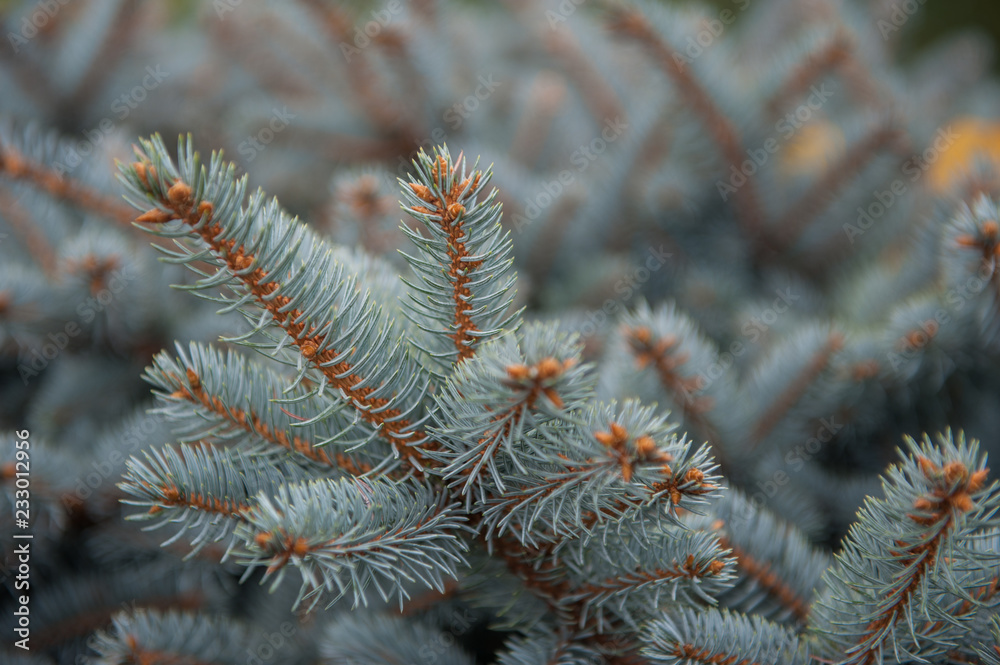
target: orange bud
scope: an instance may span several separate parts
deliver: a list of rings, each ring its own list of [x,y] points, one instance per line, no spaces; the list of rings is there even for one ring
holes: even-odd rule
[[[430,188],[418,183],[410,183],[410,187],[417,196],[422,200],[428,202],[433,202],[435,198]]]
[[[136,221],[142,223],[151,223],[160,224],[168,222],[173,217],[168,213],[157,208],[153,208],[143,213],[136,218]]]
[[[562,371],[562,365],[553,358],[549,357],[544,359],[537,364],[538,376],[541,379],[547,379],[559,375]]]
[[[635,444],[638,452],[643,457],[647,456],[656,450],[657,446],[653,438],[648,435],[642,435],[635,440]]]
[[[961,462],[955,461],[945,465],[943,470],[945,478],[948,483],[963,482],[968,478],[968,472],[966,467]]]
[[[189,201],[191,194],[191,188],[185,183],[179,180],[170,187],[167,193],[168,199],[175,205],[183,204]]]
[[[513,364],[506,367],[506,371],[509,377],[516,380],[522,380],[528,378],[530,374],[530,370],[525,364]]]
[[[602,431],[595,433],[595,437],[599,442],[608,447],[612,446],[614,442],[614,437],[611,433]]]
[[[921,455],[916,458],[921,471],[926,475],[929,476],[937,471],[938,467],[926,457]]]
[[[147,177],[146,167],[145,163],[141,162],[134,162],[132,165],[137,175],[147,189],[149,188],[149,183]]]
[[[553,404],[555,406],[558,408],[562,408],[564,406],[564,402],[555,390],[551,388],[544,388],[543,392]]]
[[[306,555],[309,551],[309,547],[307,542],[303,537],[298,537],[292,546],[292,550],[293,554],[301,557]]]
[[[964,492],[960,492],[953,497],[952,503],[963,512],[967,512],[973,509],[973,503],[968,494]]]
[[[651,338],[651,332],[648,327],[644,327],[635,328],[631,330],[631,336],[635,339],[644,344],[648,344]]]
[[[989,471],[988,467],[972,473],[968,483],[968,491],[975,492],[982,488],[988,476]]]

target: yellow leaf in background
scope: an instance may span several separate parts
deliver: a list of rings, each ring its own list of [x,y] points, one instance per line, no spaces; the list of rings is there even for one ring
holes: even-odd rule
[[[845,152],[845,140],[842,130],[834,123],[822,120],[816,120],[802,127],[789,141],[782,152],[780,167],[782,175],[787,178],[820,175]]]
[[[934,162],[930,164],[927,173],[928,186],[936,194],[946,193],[971,174],[971,168],[978,156],[989,161],[995,169],[1000,170],[1000,122],[974,117],[962,117],[949,124],[949,129],[955,137],[954,142],[946,149],[937,154]]]

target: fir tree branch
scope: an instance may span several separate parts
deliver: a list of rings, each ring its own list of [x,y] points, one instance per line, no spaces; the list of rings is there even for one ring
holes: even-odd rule
[[[825,642],[824,650],[840,659],[841,665],[871,665],[882,661],[890,647],[896,659],[926,658],[944,654],[961,636],[960,627],[954,620],[954,604],[947,598],[939,598],[936,589],[952,587],[942,576],[954,577],[952,556],[963,557],[973,533],[986,529],[997,529],[1000,500],[996,482],[987,485],[988,471],[978,453],[976,441],[966,444],[962,434],[953,442],[949,434],[940,437],[936,448],[926,436],[922,443],[907,439],[908,454],[901,464],[890,467],[885,485],[886,499],[868,500],[827,577],[827,588],[815,607],[811,630]]]
[[[565,560],[570,569],[574,585],[564,598],[582,605],[580,614],[581,628],[594,618],[598,632],[606,632],[610,616],[633,626],[665,609],[672,612],[684,606],[714,604],[717,596],[730,586],[733,575],[733,560],[727,556],[722,543],[713,533],[675,529],[649,535],[645,543],[625,543],[624,552],[604,543],[605,551],[595,550],[583,556],[581,561]]]
[[[0,208],[3,212],[3,217],[7,224],[21,240],[28,251],[44,274],[51,280],[57,280],[59,276],[56,252],[44,234],[37,229],[28,214],[15,198],[10,195],[6,188],[0,188]]]
[[[615,404],[593,406],[571,430],[540,431],[555,449],[536,461],[525,458],[525,472],[509,471],[509,482],[514,487],[490,501],[484,515],[486,534],[511,532],[524,543],[557,542],[577,537],[605,519],[619,521],[636,516],[648,505],[663,504],[662,511],[644,515],[649,519],[671,518],[679,507],[699,504],[718,490],[717,478],[706,447],[693,451],[690,443],[675,436],[662,417],[633,401],[626,401],[620,408]]]
[[[592,390],[593,376],[580,361],[581,348],[575,339],[560,333],[551,326],[528,324],[518,336],[509,334],[482,346],[475,357],[459,366],[436,398],[438,408],[434,416],[439,424],[431,430],[440,447],[427,455],[444,465],[437,472],[465,495],[467,509],[473,509],[473,501],[484,506],[492,496],[505,491],[504,470],[511,466],[523,466],[520,457],[530,453],[524,433],[582,407]]]
[[[537,14],[532,15],[530,10],[538,8],[526,0],[505,0],[505,4],[525,28],[533,31],[536,39],[545,45],[547,51],[561,66],[564,73],[573,83],[593,117],[601,124],[609,120],[626,117],[625,109],[616,91],[594,66],[571,30],[554,30],[550,27],[542,31],[543,17]]]
[[[140,31],[136,29],[145,7],[136,0],[122,0],[117,7],[113,17],[100,38],[100,46],[92,56],[84,73],[79,77],[71,94],[60,103],[60,111],[71,117],[81,108],[86,108],[92,96],[101,90],[110,72],[115,71],[116,62],[128,54],[130,43]]]
[[[788,385],[785,389],[758,418],[749,435],[749,444],[751,448],[756,447],[769,434],[785,415],[799,400],[805,393],[806,389],[813,383],[828,366],[833,355],[843,347],[843,336],[838,331],[834,331],[829,334],[826,344],[815,354],[813,358]]]
[[[639,368],[651,367],[656,373],[660,384],[669,396],[672,403],[679,408],[685,424],[694,427],[696,434],[710,444],[715,459],[724,474],[731,466],[722,441],[716,428],[707,414],[717,406],[711,395],[698,395],[704,388],[704,376],[700,373],[683,373],[678,369],[690,361],[690,353],[683,350],[686,340],[673,334],[659,335],[654,333],[646,323],[652,314],[645,308],[639,310],[637,320],[626,322],[623,332]],[[697,366],[696,371],[704,368]]]
[[[530,168],[535,165],[545,145],[545,139],[550,134],[557,114],[567,95],[566,87],[562,80],[551,74],[543,72],[537,75],[531,85],[525,111],[521,114],[511,142],[512,146],[510,151],[512,159]]]
[[[612,27],[620,33],[633,39],[644,47],[654,61],[674,83],[687,101],[692,112],[704,125],[718,147],[725,162],[738,170],[745,156],[741,138],[735,126],[720,110],[704,87],[699,83],[690,70],[672,57],[675,51],[655,29],[640,11],[633,9],[620,9],[612,16]],[[759,252],[771,240],[765,236],[767,229],[764,219],[764,211],[754,183],[749,179],[737,190],[735,212],[750,240]]]
[[[829,71],[837,68],[853,57],[853,45],[847,33],[839,28],[823,47],[810,54],[800,63],[791,72],[772,94],[765,105],[772,116],[778,116],[784,108],[809,89],[809,87]]]
[[[590,645],[582,644],[572,634],[552,631],[543,626],[536,626],[526,634],[513,636],[505,643],[503,652],[498,656],[497,665],[602,665],[610,662],[615,663],[619,661],[604,657],[598,649]]]
[[[46,625],[32,635],[34,645],[41,650],[49,649],[79,637],[88,635],[105,627],[122,605],[120,602],[106,605],[91,605],[78,615],[67,617],[54,624]],[[204,605],[204,599],[195,594],[185,592],[181,594],[133,599],[129,604],[140,611],[159,610],[198,610]]]
[[[448,338],[452,349],[435,347],[425,349],[432,357],[441,359],[445,373],[453,363],[459,363],[473,356],[476,348],[483,341],[500,333],[517,319],[518,312],[509,313],[516,275],[508,275],[512,262],[512,241],[500,224],[500,206],[495,203],[496,189],[481,203],[476,199],[489,182],[492,173],[475,170],[467,174],[464,156],[452,159],[446,147],[429,155],[422,151],[415,160],[416,174],[404,187],[404,210],[424,225],[431,236],[427,237],[405,226],[400,227],[411,239],[419,250],[419,256],[404,255],[419,278],[419,284],[410,284],[420,296],[412,294],[408,301],[414,322],[427,332]]]
[[[348,614],[344,613],[326,629],[319,650],[323,663],[334,665],[374,665],[397,664],[431,661],[437,665],[473,665],[475,660],[437,628],[421,621],[383,614]]]
[[[995,616],[992,621],[991,636],[991,643],[981,643],[975,647],[979,656],[982,660],[982,665],[1000,665],[1000,616]]]
[[[326,480],[281,486],[273,496],[260,495],[238,531],[247,542],[249,553],[242,562],[250,569],[266,564],[265,579],[274,578],[272,588],[281,583],[290,562],[299,569],[303,580],[296,605],[304,599],[311,599],[309,607],[316,606],[323,591],[335,594],[334,600],[348,594],[352,595],[354,604],[368,604],[363,591],[372,584],[386,602],[395,594],[401,607],[409,596],[405,583],[417,581],[440,591],[444,590],[443,575],[455,578],[457,567],[466,563],[462,555],[467,546],[459,533],[468,528],[463,523],[465,519],[444,496],[427,486],[343,479],[339,481]]]
[[[330,44],[355,50],[343,69],[353,93],[350,97],[358,103],[366,118],[371,119],[376,128],[405,151],[415,144],[420,144],[420,138],[427,133],[412,123],[408,114],[402,112],[401,105],[384,95],[376,86],[379,77],[369,65],[366,53],[353,47],[352,21],[335,6],[317,0],[300,0],[316,16],[331,38]]]
[[[868,665],[874,661],[892,626],[903,617],[905,608],[920,587],[922,580],[932,572],[949,532],[953,531],[960,514],[972,510],[971,495],[977,493],[983,486],[986,476],[984,468],[972,473],[961,462],[953,461],[942,467],[925,457],[918,457],[917,461],[928,480],[937,486],[928,497],[921,497],[914,502],[914,509],[919,512],[909,515],[910,519],[930,531],[929,537],[917,543],[898,542],[900,549],[889,553],[899,558],[904,568],[903,577],[896,582],[897,592],[889,596],[878,614],[869,621],[865,632],[847,652],[849,656],[844,662]]]
[[[207,437],[226,439],[229,432],[240,432],[252,435],[253,439],[301,456],[317,464],[342,470],[353,475],[369,474],[377,465],[386,464],[387,459],[376,461],[371,458],[388,451],[367,449],[361,454],[348,454],[342,451],[331,452],[328,446],[320,447],[309,435],[320,435],[316,427],[299,427],[300,435],[292,428],[295,419],[308,420],[302,416],[296,416],[276,404],[280,392],[285,392],[285,384],[265,368],[250,362],[236,353],[222,354],[212,349],[192,344],[189,354],[181,352],[177,360],[162,352],[155,358],[153,366],[147,370],[146,379],[160,390],[159,397],[168,404],[184,403],[194,407],[197,416],[211,424],[192,423],[192,432],[185,431],[185,440],[195,440]],[[314,417],[330,408],[306,394],[282,400],[300,412],[305,412]],[[254,408],[255,396],[261,392],[272,399],[263,412]],[[184,410],[171,410],[171,419],[179,424],[195,415]],[[233,392],[242,393],[244,386],[248,387],[244,399],[248,406],[244,409],[234,405],[236,397]],[[340,436],[351,433],[351,422],[336,423]],[[366,443],[370,437],[362,434],[356,446]],[[344,445],[338,436],[333,441],[338,445]]]
[[[903,131],[889,125],[880,125],[872,128],[864,137],[849,148],[836,163],[830,165],[824,173],[812,183],[808,190],[800,196],[778,220],[775,224],[774,240],[778,249],[790,248],[806,229],[811,221],[815,220],[824,209],[836,201],[836,195],[872,161],[882,151],[902,145],[906,137]]]
[[[178,608],[166,608],[162,611],[140,608],[115,614],[111,628],[96,635],[92,647],[98,655],[93,661],[95,665],[239,665],[245,662],[247,653],[254,654],[261,640],[259,633],[250,627],[222,616],[182,611]]]
[[[6,177],[12,180],[24,180],[52,196],[58,199],[92,212],[100,216],[126,224],[131,222],[133,217],[129,209],[76,181],[27,159],[11,146],[6,146],[0,140],[0,176]]]
[[[686,522],[692,528],[704,528],[718,535],[720,547],[729,549],[734,560],[737,579],[733,588],[719,597],[720,604],[732,610],[755,614],[769,620],[784,621],[790,617],[801,624],[807,621],[815,592],[830,561],[829,557],[814,548],[796,528],[778,519],[768,511],[758,506],[738,490],[730,488],[704,516],[695,516]]]
[[[419,374],[400,377],[407,363],[399,342],[388,354],[398,356],[395,362],[376,363],[374,355],[361,355],[358,365],[348,359],[358,354],[357,347],[338,348],[333,345],[365,337],[376,348],[389,344],[390,323],[381,320],[363,295],[353,291],[354,282],[334,281],[332,293],[316,293],[317,279],[335,280],[343,269],[328,253],[320,260],[331,265],[325,273],[313,265],[290,276],[284,285],[273,278],[282,265],[294,263],[299,242],[308,241],[321,248],[323,243],[298,222],[287,219],[276,209],[265,210],[262,197],[252,197],[245,209],[240,210],[246,178],[234,185],[233,165],[227,167],[214,155],[210,171],[198,170],[198,158],[188,142],[180,141],[183,171],[196,180],[193,188],[170,161],[159,137],[143,143],[146,153],[138,153],[141,160],[121,169],[127,185],[155,206],[138,217],[135,221],[160,227],[177,218],[189,229],[179,235],[192,235],[202,240],[223,270],[202,282],[198,289],[229,282],[242,291],[236,306],[252,300],[285,335],[279,346],[289,340],[297,349],[298,354],[324,377],[327,384],[337,390],[344,401],[354,405],[361,419],[370,424],[410,462],[421,475],[423,454],[415,447],[427,438],[406,415],[419,405],[412,397]],[[380,376],[402,380],[403,393],[388,393],[392,384],[377,381]],[[249,239],[260,216],[265,226],[258,238]],[[268,248],[277,239],[270,235],[274,222],[285,239]],[[337,312],[341,315],[337,320],[316,320],[317,315],[328,316]],[[253,247],[276,254],[255,255]],[[190,251],[177,256],[187,262],[191,261]],[[302,250],[309,254],[317,250],[312,246]],[[409,407],[404,407],[403,400],[412,400]],[[363,375],[367,368],[373,375]]]
[[[300,468],[287,462],[281,463],[261,457],[247,457],[239,451],[198,444],[185,444],[176,449],[171,447],[145,452],[145,462],[132,457],[120,488],[136,498],[124,500],[126,504],[149,508],[147,512],[130,515],[129,520],[157,520],[149,529],[156,529],[171,524],[179,524],[180,528],[165,544],[170,544],[190,531],[196,532],[191,541],[193,555],[209,544],[226,541],[227,547],[223,560],[239,545],[235,527],[247,520],[258,494],[273,495],[286,483],[305,480],[310,476]]]
[[[672,665],[804,665],[809,662],[807,655],[801,652],[796,637],[787,629],[755,617],[709,609],[699,614],[687,609],[651,622],[641,634],[646,645],[642,652],[654,662]]]

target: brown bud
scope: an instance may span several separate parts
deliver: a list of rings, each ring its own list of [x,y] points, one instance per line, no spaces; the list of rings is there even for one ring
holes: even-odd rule
[[[506,366],[506,372],[511,379],[518,380],[522,380],[528,378],[530,374],[530,370],[526,365],[520,364],[514,364]]]
[[[970,511],[973,507],[973,503],[968,494],[964,492],[960,492],[953,497],[952,502],[957,508],[964,512]]]
[[[167,193],[169,201],[175,205],[178,205],[186,203],[190,200],[191,194],[191,188],[185,183],[179,180],[170,187]]]
[[[704,478],[704,474],[700,469],[696,468],[690,468],[686,473],[684,477],[686,482],[702,482]]]
[[[989,470],[987,467],[971,474],[968,484],[968,491],[975,492],[982,488],[988,476]]]
[[[197,373],[191,368],[187,368],[186,372],[186,376],[191,389],[196,391],[200,389],[202,385],[199,377]]]
[[[611,433],[602,431],[595,433],[595,438],[601,443],[605,446],[609,447],[613,445],[615,438]]]
[[[644,344],[648,344],[651,339],[651,330],[647,327],[643,326],[631,330],[631,336],[638,341]]]
[[[435,200],[435,198],[430,188],[418,183],[410,183],[410,186],[414,193],[423,201],[431,203]]]
[[[648,435],[642,435],[635,440],[635,444],[638,452],[643,457],[647,456],[656,450],[657,446],[653,438]]]
[[[968,472],[965,465],[957,461],[946,464],[943,470],[946,481],[950,484],[958,482],[963,482],[967,480],[968,476]]]
[[[146,188],[149,189],[149,183],[147,177],[146,167],[145,163],[141,162],[134,162],[132,165],[138,177]]]
[[[136,221],[142,223],[149,223],[160,224],[168,222],[172,218],[171,215],[157,208],[153,208],[140,215],[136,218]]]
[[[560,375],[563,369],[562,364],[553,358],[549,357],[544,359],[537,364],[538,376],[541,379],[547,379]]]

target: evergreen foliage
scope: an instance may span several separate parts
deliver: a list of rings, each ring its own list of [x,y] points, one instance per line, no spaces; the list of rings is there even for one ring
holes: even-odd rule
[[[201,19],[132,1],[96,2],[90,19],[60,8],[49,31],[28,38],[16,12],[5,16],[16,58],[1,59],[0,147],[0,353],[4,362],[2,476],[5,641],[18,624],[16,524],[18,440],[31,442],[31,652],[4,644],[12,663],[170,663],[648,663],[757,664],[1000,663],[1000,488],[986,461],[1000,450],[996,405],[1000,327],[1000,121],[987,115],[998,90],[977,68],[975,40],[958,40],[906,69],[893,64],[893,17],[872,15],[859,3],[735,2],[726,14],[641,2],[590,7],[512,0],[494,8],[415,0],[354,17],[333,2],[213,3]],[[146,68],[142,94],[120,100],[128,123],[81,154],[81,145],[24,118],[72,133],[68,118],[102,128],[99,92],[129,78],[148,56],[170,74]],[[263,108],[284,97],[323,101],[266,117],[267,143],[238,141],[247,123],[220,107]],[[200,152],[185,132],[173,150],[153,131],[187,124],[248,161]],[[268,22],[276,57],[252,63],[253,22]],[[167,44],[136,39],[153,25],[172,21]],[[194,76],[202,57],[220,68],[215,88]],[[65,81],[33,75],[77,57]],[[135,40],[129,59],[106,44],[126,35]],[[178,99],[195,99],[198,113],[176,115]],[[351,165],[331,175],[330,155]]]

